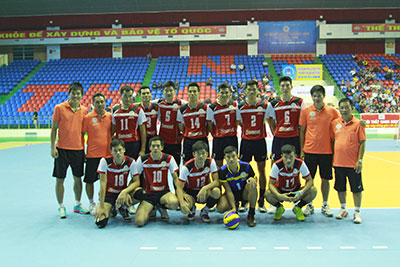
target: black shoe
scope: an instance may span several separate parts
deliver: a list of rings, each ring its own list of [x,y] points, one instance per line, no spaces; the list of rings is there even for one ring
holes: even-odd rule
[[[254,215],[248,215],[247,218],[247,223],[249,227],[255,227],[256,225],[256,223]]]
[[[125,222],[132,222],[132,219],[129,214],[128,209],[124,206],[123,206],[119,208],[118,211],[123,218]]]
[[[110,217],[115,217],[117,215],[117,211],[115,207],[116,206],[112,206],[110,213]]]

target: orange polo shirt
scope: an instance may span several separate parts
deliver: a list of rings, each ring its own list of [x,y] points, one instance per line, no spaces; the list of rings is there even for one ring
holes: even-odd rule
[[[343,167],[354,168],[357,162],[360,144],[360,141],[366,140],[366,135],[365,128],[360,124],[360,120],[357,119],[353,116],[351,120],[346,125],[342,118],[338,118],[331,123],[331,130],[335,140],[333,166],[336,167]]]
[[[57,105],[55,107],[53,115],[53,121],[58,122],[58,139],[56,147],[63,149],[74,150],[80,150],[84,149],[84,140],[82,134],[82,124],[84,117],[87,113],[87,108],[81,105],[79,107],[77,111],[73,112],[69,103],[69,99],[67,101]]]
[[[101,119],[96,111],[92,111],[92,112],[86,115],[83,121],[83,125],[82,130],[83,133],[88,133],[87,146],[87,158],[95,158],[106,157],[111,155],[110,151],[111,135],[111,126],[112,120],[111,113],[106,111]]]
[[[333,153],[331,144],[330,127],[332,121],[340,117],[339,112],[334,108],[326,105],[318,112],[315,105],[310,105],[302,110],[300,115],[299,126],[306,126],[303,151],[306,153],[317,154],[331,154]]]

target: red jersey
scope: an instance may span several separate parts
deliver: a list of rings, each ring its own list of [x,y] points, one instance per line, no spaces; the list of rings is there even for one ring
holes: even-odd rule
[[[116,138],[124,141],[125,142],[132,142],[140,140],[140,136],[138,132],[138,127],[147,121],[145,115],[142,109],[140,109],[138,105],[131,104],[131,105],[127,110],[123,110],[121,105],[114,106],[112,116],[112,122],[116,129]]]
[[[186,137],[196,139],[207,137],[208,134],[206,122],[207,104],[203,103],[198,103],[197,107],[191,109],[188,104],[183,105],[178,111],[177,117],[177,121],[184,124],[184,129],[183,136]]]
[[[158,113],[158,117],[160,124],[159,136],[163,139],[165,144],[181,144],[182,138],[181,133],[180,135],[178,124],[176,123],[177,119],[177,115],[179,108],[187,102],[177,99],[172,102],[173,103],[169,103],[165,100],[158,103],[159,108]]]
[[[137,161],[137,165],[138,173],[141,174],[141,184],[147,193],[152,193],[162,191],[169,190],[168,179],[168,174],[170,171],[171,175],[179,171],[177,164],[172,156],[164,153],[163,152],[161,157],[157,162],[151,158],[151,154],[147,154],[139,157]]]
[[[118,194],[124,189],[128,186],[128,180],[129,176],[132,177],[138,174],[136,164],[134,160],[128,156],[124,156],[124,160],[122,164],[118,166],[114,162],[113,157],[109,157],[103,158],[100,161],[97,172],[101,174],[107,174],[106,196],[113,194]]]
[[[242,122],[242,139],[251,140],[257,140],[265,138],[266,136],[265,120],[267,117],[267,109],[268,103],[263,100],[259,100],[254,106],[250,106],[247,102],[239,105],[237,115],[237,120]]]
[[[287,102],[283,102],[282,98],[276,98],[271,101],[268,110],[268,117],[275,119],[276,126],[274,136],[282,138],[289,138],[299,136],[299,124],[300,112],[305,106],[303,99],[294,96]]]
[[[290,170],[287,169],[284,164],[283,159],[280,159],[273,164],[271,171],[270,177],[272,180],[276,180],[275,186],[284,192],[292,192],[298,190],[301,186],[301,185],[299,176],[300,172],[303,178],[310,176],[310,173],[306,165],[302,159],[296,158],[292,169]]]
[[[210,174],[218,173],[218,168],[213,158],[207,158],[203,167],[198,169],[195,163],[195,159],[193,158],[184,164],[180,174],[179,180],[185,184],[185,188],[192,190],[200,190],[204,186],[210,183]]]
[[[213,124],[213,131],[212,136],[217,137],[236,136],[237,132],[236,119],[237,105],[236,101],[229,101],[227,105],[222,105],[217,102],[210,104],[207,109],[207,118],[206,116],[207,121],[211,121]]]
[[[157,135],[157,124],[158,112],[159,108],[157,104],[155,103],[150,103],[150,106],[147,110],[143,105],[143,103],[142,102],[139,106],[144,112],[146,119],[146,125],[147,139],[149,139],[149,137],[152,137]]]

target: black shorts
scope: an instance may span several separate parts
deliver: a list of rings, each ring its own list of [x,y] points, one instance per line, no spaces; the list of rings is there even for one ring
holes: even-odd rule
[[[144,198],[143,201],[145,201],[153,205],[154,206],[158,206],[156,205],[160,204],[160,199],[166,194],[170,192],[169,190],[165,190],[163,191],[152,193],[146,193]]]
[[[149,140],[155,136],[150,136],[148,135],[146,139],[146,141],[145,154],[149,154],[150,153],[149,144]]]
[[[181,160],[181,155],[182,145],[180,144],[164,144],[164,147],[163,152],[165,153],[173,156],[176,162],[178,167],[179,167]]]
[[[54,160],[53,177],[61,179],[65,179],[67,170],[70,165],[71,167],[73,176],[78,177],[83,177],[83,170],[85,158],[84,150],[69,150],[57,148],[59,157]]]
[[[228,146],[232,146],[238,149],[238,141],[237,136],[227,136],[225,137],[214,137],[213,140],[213,144],[212,148],[213,158],[216,160],[223,160],[224,158],[224,149]]]
[[[240,145],[240,161],[251,162],[253,155],[256,162],[262,162],[268,159],[267,154],[267,145],[265,140],[264,138],[262,139],[254,140],[250,140],[242,139]]]
[[[299,137],[284,138],[276,137],[274,136],[272,144],[272,150],[271,159],[274,161],[276,161],[280,159],[281,157],[281,147],[286,144],[290,144],[294,146],[295,146],[296,151],[296,155],[299,156],[300,154]]]
[[[338,191],[339,192],[345,192],[346,190],[347,179],[348,177],[351,189],[353,193],[363,192],[363,187],[361,173],[356,173],[354,169],[355,168],[339,167],[334,167],[335,169],[335,182],[334,189]]]
[[[119,195],[118,193],[112,193],[107,195],[106,194],[104,202],[107,203],[112,204],[110,205],[114,206]]]
[[[331,180],[333,178],[332,173],[332,168],[333,154],[315,154],[305,153],[304,161],[306,164],[311,174],[312,178],[314,178],[317,170],[317,166],[319,166],[319,171],[320,177],[327,180]]]
[[[126,142],[125,145],[126,152],[125,150],[125,155],[130,157],[137,161],[140,150],[141,146],[141,142],[139,141],[135,141],[133,142]]]
[[[194,190],[192,189],[184,188],[184,193],[185,193],[193,197],[195,201],[196,204],[197,201],[197,194],[198,194],[200,190]],[[199,201],[198,203],[200,203]]]
[[[92,184],[98,180],[99,180],[99,174],[97,171],[101,158],[86,158],[85,172],[84,181],[86,183]]]
[[[193,158],[192,148],[193,144],[197,142],[198,141],[202,141],[206,143],[208,147],[208,154],[209,152],[209,146],[208,139],[207,137],[195,139],[191,138],[184,137],[183,148],[183,158],[184,162],[186,162]]]

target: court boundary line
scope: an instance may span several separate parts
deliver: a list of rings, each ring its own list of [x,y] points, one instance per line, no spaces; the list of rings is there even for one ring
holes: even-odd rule
[[[400,166],[400,163],[398,162],[396,162],[392,161],[377,157],[371,155],[365,154],[365,156],[369,157],[383,161],[393,164],[398,165]]]

